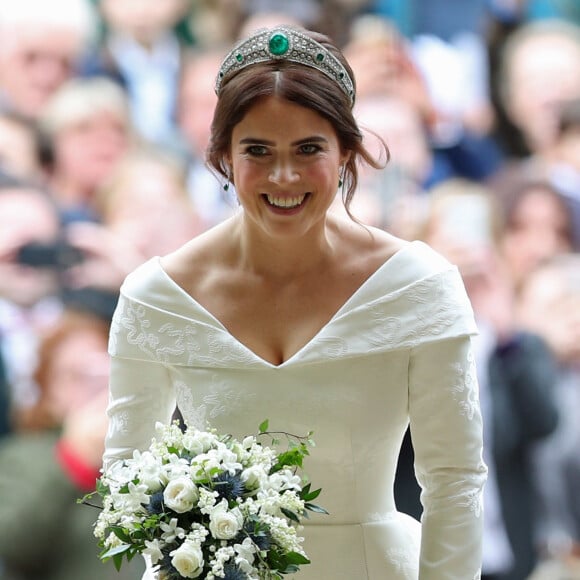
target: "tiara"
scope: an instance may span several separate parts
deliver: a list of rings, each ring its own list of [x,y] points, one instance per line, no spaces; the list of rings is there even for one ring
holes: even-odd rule
[[[261,29],[249,38],[237,44],[224,58],[215,82],[215,92],[219,96],[220,91],[223,80],[231,73],[242,69],[253,64],[275,60],[284,60],[294,62],[317,69],[336,82],[343,92],[348,96],[352,106],[354,102],[354,84],[346,69],[336,57],[321,44],[299,31],[285,27],[279,27],[272,29]]]

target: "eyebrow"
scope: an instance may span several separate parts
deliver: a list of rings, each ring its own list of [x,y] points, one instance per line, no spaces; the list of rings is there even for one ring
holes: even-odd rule
[[[272,146],[276,146],[276,142],[265,139],[261,139],[256,137],[247,137],[240,140],[239,145],[256,144]],[[327,139],[325,137],[317,135],[312,136],[308,137],[295,141],[291,143],[292,146],[296,146],[308,143],[327,143]]]

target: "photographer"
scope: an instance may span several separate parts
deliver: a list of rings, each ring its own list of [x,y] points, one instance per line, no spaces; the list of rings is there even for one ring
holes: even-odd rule
[[[7,381],[10,386],[10,399],[13,410],[34,404],[37,393],[31,373],[35,363],[38,336],[59,316],[62,306],[59,289],[59,277],[56,269],[32,267],[18,262],[18,253],[20,248],[30,243],[47,244],[59,238],[61,230],[58,211],[48,195],[36,185],[19,181],[3,173],[0,177],[0,333],[2,337],[1,354],[5,364]]]

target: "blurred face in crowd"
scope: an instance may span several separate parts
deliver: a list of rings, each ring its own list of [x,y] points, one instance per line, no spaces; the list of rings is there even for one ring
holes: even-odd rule
[[[107,227],[132,244],[145,258],[164,254],[174,250],[199,233],[199,223],[189,202],[183,181],[180,176],[172,167],[151,159],[143,159],[128,162],[126,166],[120,168],[120,176],[108,193],[109,203],[106,208],[104,217]]]
[[[84,328],[78,328],[65,335],[52,351],[49,370],[46,376],[46,388],[47,405],[55,417],[62,418],[74,410],[79,408],[97,394],[105,392],[108,386],[109,361],[107,353],[107,341],[99,327],[93,329],[88,325]]]
[[[38,191],[21,189],[0,189],[0,297],[23,306],[29,306],[55,291],[57,282],[53,271],[20,265],[15,262],[11,251],[27,243],[34,242],[49,242],[55,239],[59,231],[58,217],[54,208]]]
[[[214,90],[215,75],[221,63],[222,55],[212,54],[202,55],[197,57],[186,65],[184,71],[180,88],[178,117],[180,127],[193,153],[203,159],[205,150],[209,141],[212,120],[217,99]]]
[[[518,201],[505,227],[502,245],[505,257],[517,285],[540,263],[550,257],[572,249],[569,218],[566,208],[561,200],[551,191],[538,187],[533,187],[526,191]]]
[[[10,31],[2,29],[0,37],[0,91],[19,112],[34,119],[40,115],[44,106],[56,90],[68,79],[72,76],[75,62],[81,46],[81,39],[77,34],[67,29],[51,28],[44,29],[40,26],[14,26]]]
[[[416,108],[403,99],[395,97],[369,97],[358,102],[355,107],[355,114],[359,123],[365,134],[365,144],[377,159],[382,153],[382,147],[376,135],[382,138],[389,148],[391,155],[391,162],[401,168],[418,183],[422,183],[431,168],[432,156],[420,115]],[[377,174],[374,170],[370,174]]]
[[[77,120],[64,127],[55,135],[54,142],[55,163],[54,172],[57,179],[70,184],[75,188],[90,194],[110,173],[117,162],[129,145],[129,128],[126,121],[119,118],[115,113],[104,111],[97,111],[90,117]]]
[[[525,282],[519,297],[517,314],[521,325],[546,339],[559,361],[566,363],[576,363],[580,361],[580,257],[577,253],[562,256],[534,270]]]
[[[160,37],[162,33],[174,26],[186,11],[187,5],[187,0],[102,0],[101,5],[102,12],[110,26],[117,31],[134,39],[145,46],[149,45]]]
[[[511,120],[523,133],[528,145],[532,151],[540,152],[553,145],[557,134],[558,110],[559,103],[580,97],[580,45],[567,38],[548,35],[529,40],[517,49],[513,56],[507,77],[508,97],[506,107]]]

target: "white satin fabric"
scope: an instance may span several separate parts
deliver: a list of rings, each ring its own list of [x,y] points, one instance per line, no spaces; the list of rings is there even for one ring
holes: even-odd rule
[[[411,242],[387,261],[366,281],[309,343],[283,364],[275,366],[258,357],[232,336],[222,324],[167,276],[156,257],[145,263],[125,280],[112,325],[110,351],[112,355],[110,421],[105,458],[107,464],[148,447],[156,421],[168,422],[177,403],[187,423],[204,429],[208,424],[239,437],[256,432],[259,423],[268,418],[271,429],[303,434],[313,429],[316,444],[304,467],[314,486],[324,488],[318,501],[331,515],[313,515],[304,528],[305,550],[313,561],[294,577],[304,580],[474,580],[480,576],[482,521],[481,497],[487,470],[482,460],[482,429],[471,337],[476,331],[471,308],[457,270],[422,242]],[[393,482],[401,439],[410,420],[424,511],[422,524],[395,510]]]

